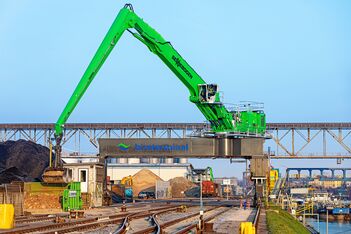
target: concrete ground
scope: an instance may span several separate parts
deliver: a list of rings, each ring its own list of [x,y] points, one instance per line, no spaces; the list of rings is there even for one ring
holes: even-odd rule
[[[239,232],[240,223],[243,222],[247,221],[250,215],[253,211],[252,209],[246,209],[246,210],[234,207],[226,212],[225,212],[220,215],[215,219],[209,222],[214,224],[213,225],[213,231],[216,233],[235,233],[235,234]]]

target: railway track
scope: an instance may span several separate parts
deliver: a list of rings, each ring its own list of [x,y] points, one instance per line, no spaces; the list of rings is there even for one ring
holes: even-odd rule
[[[42,215],[28,218],[22,217],[17,220],[16,224],[20,223],[24,224],[27,223],[31,223],[35,222],[35,225],[30,226],[26,225],[11,230],[5,231],[0,231],[0,233],[12,234],[31,233],[51,233],[55,234],[75,232],[81,232],[95,230],[112,224],[118,226],[122,225],[126,217],[131,216],[137,217],[150,215],[150,212],[155,212],[165,210],[176,209],[177,206],[172,205],[168,205],[160,208],[151,209],[143,212],[137,211],[123,213],[111,215],[94,217],[90,218],[86,218],[74,220],[70,220],[64,219],[65,222],[59,223],[50,223],[50,221],[54,221],[57,217],[48,217],[48,215]]]
[[[113,234],[121,234],[126,233],[129,229],[132,220],[134,220],[149,217],[153,218],[152,219],[157,215],[168,212],[173,211],[174,211],[180,206],[174,206],[167,209],[160,208],[152,209],[146,212],[137,214],[132,214],[127,216],[124,220],[122,224],[118,229],[113,232]],[[136,232],[134,233],[151,233],[155,230],[155,226],[152,226],[147,228]]]
[[[199,216],[199,212],[193,212],[188,215],[178,218],[174,219],[164,222],[160,222],[158,216],[162,214],[170,211],[174,211],[175,209],[170,210],[164,210],[156,212],[151,215],[149,215],[150,221],[153,225],[143,229],[134,230],[130,232],[134,234],[157,233],[162,233],[168,228],[176,225],[189,219],[193,219],[189,225],[184,225],[186,226],[182,228],[176,233],[187,233],[188,231],[197,227],[198,219],[195,218]],[[146,214],[145,216],[135,217],[127,217],[124,221],[122,226],[117,230],[112,233],[117,234],[123,234],[129,232],[129,227],[131,226],[131,222],[139,218],[144,218],[148,216]],[[206,221],[215,218],[218,214],[223,212],[223,210],[219,212],[214,212],[214,214],[209,215],[203,220]],[[220,208],[223,209],[223,207],[221,206],[219,207],[213,207],[204,211],[205,214]],[[173,231],[169,233],[174,233]]]
[[[109,215],[101,215],[97,217],[90,217],[74,220],[68,220],[66,214],[60,214],[60,216],[66,222],[58,223],[53,223],[56,217],[51,217],[47,215],[40,215],[28,217],[20,217],[16,220],[16,224],[20,224],[24,226],[9,230],[0,232],[9,234],[18,233],[35,233],[54,234],[78,232],[79,233],[88,232],[92,233],[99,232],[104,232],[117,234],[132,233],[140,234],[149,233],[162,233],[166,232],[171,233],[187,233],[190,231],[198,228],[199,218],[199,210],[191,212],[189,214],[179,215],[171,214],[178,217],[170,220],[164,219],[165,220],[160,219],[161,215],[165,215],[166,218],[168,214],[176,211],[179,205],[169,205],[169,204],[162,207],[140,211],[131,210],[128,212]],[[216,206],[206,209],[204,212],[202,224],[205,224],[230,208],[223,206]],[[132,221],[139,222],[138,228],[131,229]],[[196,209],[196,205],[188,206],[188,207]],[[140,219],[145,219],[140,221]]]
[[[44,215],[36,216],[38,215],[33,216],[20,218],[16,218],[15,222],[16,226],[20,224],[32,223],[41,222],[53,222],[58,218],[56,217],[63,218],[68,218],[68,215],[64,214],[60,215]]]
[[[196,213],[180,219],[174,220],[169,224],[170,223],[163,224],[161,224],[161,230],[170,233],[185,234],[194,229],[197,229],[199,223],[200,217],[199,213]],[[213,219],[218,215],[230,209],[229,207],[225,208],[221,206],[217,207],[215,207],[204,211],[203,219],[202,224],[202,229],[204,228],[204,224],[209,221]],[[219,211],[215,212],[215,210],[217,210],[220,209]],[[184,224],[187,220],[189,220],[188,222]],[[180,223],[183,222],[183,224]],[[166,229],[171,229],[169,230]]]

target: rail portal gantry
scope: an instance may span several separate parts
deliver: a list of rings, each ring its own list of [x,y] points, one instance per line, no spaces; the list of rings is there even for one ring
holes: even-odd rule
[[[351,122],[344,123],[267,123],[267,129],[268,133],[273,139],[266,142],[266,146],[271,146],[270,157],[276,159],[303,159],[307,158],[318,159],[351,159]],[[65,125],[65,129],[63,139],[63,145],[78,152],[86,152],[86,150],[81,150],[81,144],[86,141],[97,150],[99,138],[185,138],[210,127],[205,123],[71,123]],[[54,123],[30,123],[26,124],[20,123],[16,124],[0,124],[0,142],[8,140],[17,140],[21,139],[28,140],[47,146],[54,133]]]

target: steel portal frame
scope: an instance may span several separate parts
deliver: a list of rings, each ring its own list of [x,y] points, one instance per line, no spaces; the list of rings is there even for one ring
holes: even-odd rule
[[[351,122],[344,123],[267,123],[267,134],[273,139],[266,142],[276,151],[270,150],[268,153],[271,158],[280,159],[296,159],[309,158],[322,159],[331,158],[342,159],[351,158]],[[97,139],[102,137],[107,138],[185,138],[208,129],[209,125],[205,123],[70,123],[65,125],[62,145],[74,142],[80,152],[80,141],[81,137],[86,138],[96,149],[98,146]],[[13,124],[0,124],[0,142],[23,139],[47,146],[54,135],[54,124],[50,123],[17,123]],[[336,152],[335,149],[330,150],[327,145],[334,142],[343,152]],[[314,143],[320,145],[315,153],[308,147]]]

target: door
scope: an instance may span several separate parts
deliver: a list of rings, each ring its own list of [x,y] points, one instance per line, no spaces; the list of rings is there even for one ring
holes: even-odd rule
[[[79,180],[81,183],[81,192],[83,193],[87,193],[88,191],[88,169],[79,169]]]

